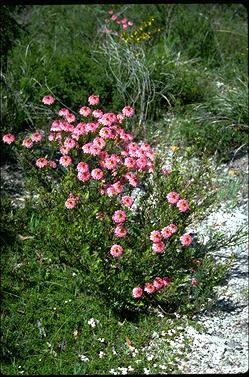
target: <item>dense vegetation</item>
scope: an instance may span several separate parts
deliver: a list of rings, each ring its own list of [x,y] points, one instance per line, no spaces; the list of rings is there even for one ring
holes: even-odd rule
[[[1,163],[15,161],[23,170],[26,187],[30,193],[23,207],[15,207],[8,193],[3,192],[1,201],[2,217],[1,235],[2,253],[2,303],[1,350],[3,374],[116,374],[177,373],[178,358],[186,354],[191,340],[183,336],[187,318],[206,307],[215,297],[214,288],[224,277],[229,265],[217,262],[211,252],[227,241],[219,232],[211,232],[212,240],[207,245],[198,236],[188,233],[187,228],[202,219],[210,206],[220,205],[221,193],[217,191],[219,174],[214,168],[214,163],[226,162],[247,149],[248,135],[248,43],[246,10],[241,4],[115,4],[87,5],[2,6],[0,11],[2,68],[1,75],[2,105],[1,134],[15,134],[13,147],[1,142]],[[119,115],[120,122],[108,123],[115,136],[101,140],[105,153],[87,151],[86,144],[96,143],[105,121],[84,113],[83,106]],[[164,337],[163,353],[154,353],[146,348],[152,337]],[[90,125],[87,131],[75,136],[76,122]],[[82,178],[78,164],[84,160],[87,165],[87,178]],[[134,202],[133,211],[121,201],[124,195]],[[91,106],[90,95],[98,95],[101,103]],[[51,134],[51,124],[56,128],[62,122],[66,128]],[[182,338],[181,348],[174,347],[168,342]],[[110,155],[118,169],[107,168]],[[115,210],[127,217],[119,224]],[[105,182],[95,178],[101,167]],[[75,144],[66,152],[65,143]],[[42,100],[47,95],[51,105]],[[242,237],[241,229],[234,239]],[[119,234],[128,230],[127,237]]]

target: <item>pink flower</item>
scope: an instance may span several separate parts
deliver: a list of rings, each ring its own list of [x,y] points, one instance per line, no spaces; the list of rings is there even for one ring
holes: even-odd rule
[[[172,234],[176,233],[178,229],[176,225],[174,224],[169,224],[169,226],[171,230]]]
[[[89,180],[91,176],[89,172],[87,171],[79,171],[77,175],[77,177],[80,181],[85,182]]]
[[[143,170],[147,165],[147,161],[148,162],[146,158],[145,157],[141,157],[136,160],[136,165],[139,170]]]
[[[126,24],[128,20],[127,18],[123,18],[121,21],[122,24]]]
[[[82,161],[83,162],[79,162],[77,165],[77,170],[81,172],[89,172],[89,167],[87,163]]]
[[[134,114],[134,109],[130,106],[125,106],[122,110],[122,114],[126,116],[127,117],[132,117]]]
[[[99,120],[99,122],[105,126],[110,126],[114,123],[116,122],[117,118],[115,114],[113,113],[105,113]],[[100,136],[102,136],[101,134]]]
[[[65,117],[69,115],[69,110],[65,108],[61,108],[58,113],[59,116],[61,116]]]
[[[82,107],[81,107],[79,111],[80,115],[85,116],[83,117],[88,117],[91,113],[91,109],[89,107],[85,106],[84,106]]]
[[[165,287],[170,284],[171,280],[169,277],[164,277],[163,280],[164,287]]]
[[[23,146],[30,149],[31,147],[32,149],[33,144],[32,140],[29,138],[25,138],[22,143],[22,147]]]
[[[92,170],[91,175],[93,178],[93,179],[97,180],[101,180],[103,178],[104,174],[102,170],[98,168],[96,168]]]
[[[111,170],[116,169],[117,165],[117,161],[118,162],[116,157],[112,155],[112,156],[106,158],[104,162],[105,162],[105,165],[106,169]]]
[[[12,134],[8,133],[8,134],[3,135],[2,139],[4,143],[10,144],[9,145],[15,141],[15,136]]]
[[[70,149],[63,146],[61,146],[59,150],[60,150],[60,153],[64,155],[68,155],[70,150]]]
[[[97,105],[99,102],[100,101],[99,96],[95,95],[91,95],[88,99],[89,104],[92,105]]]
[[[109,197],[111,197],[117,195],[117,193],[115,189],[111,184],[110,186],[106,188],[106,192]]]
[[[130,169],[134,168],[136,165],[136,160],[132,157],[126,157],[124,161],[124,165]]]
[[[116,236],[122,238],[120,237],[125,237],[128,231],[127,230],[123,225],[119,225],[115,228],[114,232]]]
[[[42,158],[38,158],[36,161],[36,165],[38,168],[42,168],[48,165],[48,160],[46,158],[40,157]]]
[[[95,137],[93,140],[93,144],[97,146],[101,149],[105,148],[106,144],[106,143],[103,138],[99,137]]]
[[[155,243],[161,242],[162,236],[160,232],[160,231],[155,230],[151,232],[150,236],[150,240]]]
[[[193,239],[192,238],[190,234],[186,233],[184,234],[180,237],[181,244],[186,247],[187,247],[191,244]]]
[[[66,120],[68,123],[72,123],[75,122],[76,118],[74,114],[70,114],[66,116]]]
[[[177,206],[181,212],[186,212],[189,208],[190,207],[188,201],[184,199],[182,199],[178,201]]]
[[[123,184],[119,181],[116,182],[112,185],[114,188],[117,194],[118,194],[122,193],[124,188],[123,189]]]
[[[133,22],[129,21],[128,20],[128,25],[131,26],[133,26]]]
[[[58,166],[57,165],[55,161],[51,160],[50,162],[49,160],[49,166],[53,169],[54,169]]]
[[[159,290],[165,286],[164,280],[162,278],[158,277],[156,277],[153,282],[153,284],[156,290]]]
[[[31,135],[31,139],[33,142],[37,142],[41,141],[43,137],[42,133],[37,131],[37,132],[32,133]]]
[[[123,223],[126,219],[126,213],[124,211],[120,210],[116,210],[113,215],[112,218],[115,223]]]
[[[163,253],[165,249],[165,245],[161,240],[160,242],[154,243],[153,242],[152,248],[155,253]]]
[[[67,199],[65,203],[66,208],[71,209],[72,209],[76,206],[76,202],[74,198],[71,197]]]
[[[87,154],[90,154],[91,153],[90,148],[92,144],[93,143],[87,143],[83,145],[82,148],[83,152]]]
[[[80,198],[79,196],[76,197],[71,194],[70,194],[68,198],[65,203],[66,208],[71,209],[73,209],[76,205]]]
[[[107,12],[111,15],[113,14],[113,10],[111,9]]]
[[[139,298],[143,295],[143,291],[142,288],[139,287],[135,287],[132,292],[134,298]]]
[[[118,114],[117,115],[117,119],[118,123],[122,124],[122,123],[125,118],[126,117],[122,114],[120,113]]]
[[[123,253],[123,249],[120,245],[116,244],[111,247],[111,251],[110,252],[112,256],[116,257],[120,257]]]
[[[59,161],[59,163],[65,167],[67,167],[72,163],[72,159],[71,157],[67,155],[63,155],[63,157],[62,155]]]
[[[54,99],[53,97],[48,95],[49,96],[44,96],[42,100],[43,103],[47,105],[49,105],[53,104],[55,100]]]
[[[124,30],[128,28],[128,25],[127,24],[123,24],[122,27]]]
[[[134,201],[134,200],[131,196],[125,195],[127,196],[123,196],[121,199],[121,203],[125,206],[127,207],[131,207]]]
[[[172,230],[170,226],[165,226],[167,227],[164,227],[161,231],[162,236],[166,239],[170,237],[173,233],[172,234]]]
[[[136,187],[138,184],[138,179],[136,175],[137,174],[131,173],[133,172],[129,172],[125,174],[125,177],[128,181],[131,186]]]
[[[170,204],[176,204],[180,198],[178,194],[175,192],[171,192],[167,194],[167,199]]]
[[[101,150],[97,145],[91,144],[89,150],[91,155],[95,156],[100,155],[98,154],[102,151]]]
[[[65,147],[70,150],[71,149],[73,149],[76,145],[76,141],[74,139],[67,137],[64,141],[64,147]]]
[[[66,116],[66,120],[68,123],[72,123],[75,122],[76,118],[74,114],[70,113]]]
[[[103,116],[103,112],[101,110],[97,109],[93,111],[92,114],[95,118],[101,118]]]
[[[109,128],[105,127],[103,127],[99,132],[99,134],[103,139],[110,138],[111,134],[111,132]]]
[[[164,175],[168,175],[170,172],[167,168],[164,168],[163,167],[162,172]]]
[[[99,123],[97,122],[89,122],[91,123],[87,123],[86,126],[86,131],[87,133],[91,132],[95,132],[98,127],[99,127]]]
[[[194,287],[197,285],[197,280],[194,278],[192,278],[191,282],[191,286]]]
[[[156,291],[154,284],[150,282],[146,282],[148,283],[145,283],[144,290],[146,292],[149,294],[151,294]]]

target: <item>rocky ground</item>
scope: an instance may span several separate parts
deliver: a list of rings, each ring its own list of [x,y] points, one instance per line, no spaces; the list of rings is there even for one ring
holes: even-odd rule
[[[226,259],[233,254],[236,258],[234,263],[228,274],[226,281],[222,286],[217,287],[218,295],[218,299],[212,308],[207,311],[200,314],[193,319],[200,324],[204,326],[205,330],[200,332],[196,330],[191,326],[188,326],[186,332],[192,339],[191,351],[188,356],[188,361],[182,362],[180,368],[184,374],[215,374],[219,373],[223,374],[244,373],[248,370],[248,243],[247,240],[238,246],[226,247],[214,252],[217,259]],[[227,211],[222,208],[217,212],[212,213],[199,227],[198,232],[204,232],[208,228],[215,226],[226,234],[233,234],[242,226],[244,230],[248,232],[248,203],[245,204],[231,211]]]

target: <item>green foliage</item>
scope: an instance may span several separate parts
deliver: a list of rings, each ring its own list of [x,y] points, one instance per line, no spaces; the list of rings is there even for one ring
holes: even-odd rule
[[[224,154],[231,154],[233,148],[239,148],[245,141],[245,127],[248,117],[246,84],[248,67],[247,56],[247,16],[244,7],[239,4],[149,4],[142,7],[137,4],[124,5],[118,4],[112,6],[113,13],[132,21],[133,25],[130,31],[125,31],[128,35],[138,28],[140,33],[152,31],[150,39],[136,45],[131,41],[125,43],[119,36],[102,34],[110,5],[96,5],[50,6],[35,6],[26,8],[19,16],[20,21],[29,17],[30,21],[12,48],[6,69],[2,77],[2,130],[8,132],[44,126],[51,115],[48,110],[37,105],[49,89],[63,104],[73,108],[86,101],[88,94],[94,92],[102,97],[102,107],[107,111],[117,111],[124,103],[136,106],[138,116],[135,134],[141,137],[148,137],[145,123],[149,121],[160,121],[167,112],[184,116],[187,109],[191,113],[191,122],[196,123],[195,118],[204,118],[200,126],[204,131],[193,132],[201,139],[201,150],[207,150],[210,155],[217,152],[222,156],[221,148],[227,149]],[[221,118],[228,117],[228,124],[213,125],[213,117]],[[220,130],[226,133],[225,140],[219,146],[216,142],[220,136]],[[238,126],[236,138],[230,128],[230,122]],[[214,136],[214,144],[207,142],[210,138],[209,128]],[[226,90],[222,92],[217,89],[217,83],[221,83]],[[181,138],[185,138],[185,133],[180,129]],[[189,145],[188,136],[185,144]],[[231,138],[234,142],[229,146]],[[161,32],[155,32],[159,27]]]

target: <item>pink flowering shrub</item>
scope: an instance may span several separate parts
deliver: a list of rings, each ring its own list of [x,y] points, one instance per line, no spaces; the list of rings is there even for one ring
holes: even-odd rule
[[[101,31],[108,34],[111,33],[118,36],[122,36],[122,32],[127,31],[132,28],[133,24],[133,22],[126,17],[116,15],[112,9],[111,8],[108,12],[107,17],[104,21],[104,25],[102,27]]]
[[[148,143],[135,141],[132,134],[128,132],[129,122],[135,112],[133,108],[126,104],[118,115],[111,112],[105,113],[100,107],[101,99],[96,94],[89,96],[87,104],[81,104],[75,113],[68,109],[58,107],[52,96],[45,96],[41,101],[47,106],[54,106],[54,117],[51,121],[48,131],[40,130],[20,136],[7,134],[2,136],[3,142],[12,145],[20,155],[23,163],[27,162],[27,173],[33,180],[33,190],[37,190],[40,195],[40,203],[46,223],[46,230],[42,229],[30,239],[51,251],[52,257],[74,266],[85,276],[88,288],[103,294],[113,309],[120,310],[139,310],[159,302],[169,310],[174,310],[189,301],[192,290],[198,295],[205,287],[203,271],[203,249],[195,241],[195,237],[185,230],[193,215],[198,209],[197,200],[193,200],[191,190],[173,157],[171,167],[165,172],[160,157]],[[137,196],[136,190],[140,190],[142,197]]]

